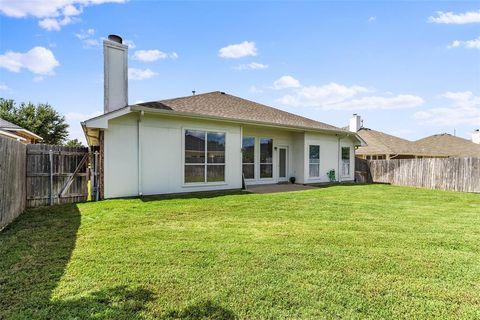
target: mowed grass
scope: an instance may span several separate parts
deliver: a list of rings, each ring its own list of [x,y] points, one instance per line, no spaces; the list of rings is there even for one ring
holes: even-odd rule
[[[306,191],[263,195],[247,194],[206,194],[175,197],[112,200],[29,210],[0,234],[0,319],[277,319],[281,318],[312,319],[330,318],[351,319],[421,318],[480,319],[480,195],[380,185],[351,185],[316,189]]]

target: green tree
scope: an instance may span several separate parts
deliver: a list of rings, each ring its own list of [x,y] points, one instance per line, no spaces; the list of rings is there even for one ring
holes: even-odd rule
[[[83,147],[84,145],[83,146],[82,142],[77,139],[70,139],[72,140],[68,140],[65,144],[65,146],[72,147]]]
[[[34,105],[32,102],[26,103],[22,102],[18,107],[14,100],[0,98],[0,118],[6,120],[22,127],[42,137],[43,139],[42,143],[58,145],[62,144],[68,136],[68,129],[69,125],[66,122],[65,117],[60,114],[51,106],[47,103]]]

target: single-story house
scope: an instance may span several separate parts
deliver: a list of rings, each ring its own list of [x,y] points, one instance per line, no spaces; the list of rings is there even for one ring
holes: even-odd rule
[[[43,140],[43,138],[36,134],[30,131],[10,122],[0,118],[0,135],[8,137],[16,140],[21,142],[25,144],[32,144],[37,142]]]
[[[431,148],[427,147],[423,148],[419,148],[415,142],[404,139],[376,130],[364,127],[360,115],[354,114],[350,121],[349,127],[344,128],[356,133],[357,133],[366,144],[357,148],[355,151],[355,156],[359,158],[370,160],[399,159],[407,159],[429,157],[448,157],[448,154],[441,149]]]
[[[472,141],[445,133],[429,136],[418,140],[414,142],[417,147],[420,151],[425,150],[435,150],[439,153],[441,152],[446,154],[450,157],[480,157],[480,144],[474,143],[475,139],[475,135],[476,131],[472,137]]]
[[[128,105],[127,50],[120,37],[111,35],[104,42],[105,99],[103,115],[87,120],[82,123],[89,147],[99,150],[100,193],[103,198],[230,189],[240,189],[243,182],[247,185],[288,182],[292,176],[300,184],[329,182],[328,172],[334,169],[337,181],[354,181],[354,148],[365,143],[356,133],[244,99],[219,91],[171,99]]]

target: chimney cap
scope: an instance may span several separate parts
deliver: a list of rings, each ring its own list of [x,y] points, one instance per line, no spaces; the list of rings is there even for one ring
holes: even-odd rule
[[[123,39],[119,36],[114,34],[110,34],[109,36],[108,34],[108,40],[121,44],[123,43]]]

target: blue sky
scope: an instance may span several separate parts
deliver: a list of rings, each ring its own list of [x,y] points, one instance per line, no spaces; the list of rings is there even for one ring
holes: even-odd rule
[[[119,34],[130,43],[129,56],[129,103],[190,95],[193,89],[198,93],[219,90],[338,126],[346,125],[352,113],[361,114],[365,126],[410,139],[417,139],[431,134],[456,131],[457,135],[469,138],[473,130],[480,127],[480,3],[476,2],[292,2],[257,2],[149,1],[69,0],[41,2],[28,2],[20,0],[2,0],[0,4],[0,96],[18,101],[49,102],[72,123],[71,137],[83,138],[78,122],[103,111],[103,61],[101,40],[111,33]]]

